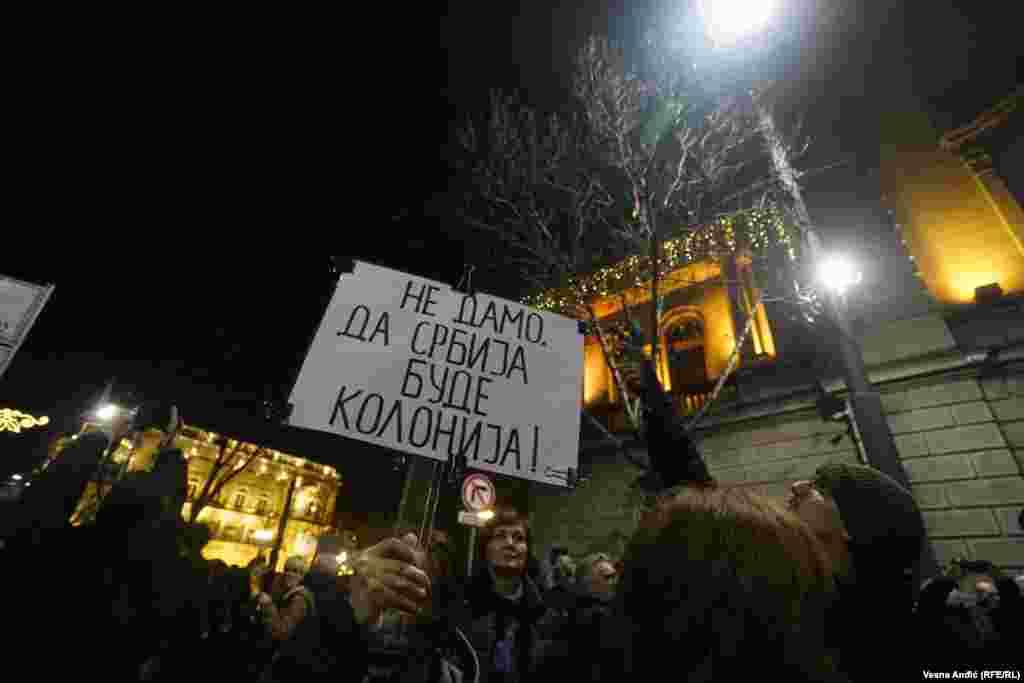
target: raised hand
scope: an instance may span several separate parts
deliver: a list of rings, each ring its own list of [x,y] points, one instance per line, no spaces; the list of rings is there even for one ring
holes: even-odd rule
[[[354,563],[355,576],[352,585],[350,600],[358,623],[363,624],[376,619],[383,610],[392,608],[408,614],[415,614],[429,605],[430,579],[424,570],[427,561],[426,554],[419,546],[414,535],[408,534],[401,539],[393,538],[387,539],[359,554]]]

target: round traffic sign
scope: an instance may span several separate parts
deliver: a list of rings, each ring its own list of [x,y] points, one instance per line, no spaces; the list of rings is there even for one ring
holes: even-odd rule
[[[464,479],[462,487],[462,498],[467,510],[479,511],[493,507],[496,500],[496,493],[494,485],[484,474],[474,473],[469,475]]]

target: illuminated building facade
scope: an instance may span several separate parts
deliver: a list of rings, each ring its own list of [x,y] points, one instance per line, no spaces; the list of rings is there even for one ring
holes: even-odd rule
[[[777,355],[776,344],[754,275],[753,252],[762,258],[771,250],[778,252],[779,259],[794,259],[790,235],[777,207],[744,211],[739,218],[690,233],[687,237],[668,241],[662,245],[665,273],[659,279],[659,294],[662,301],[658,321],[659,356],[655,364],[660,380],[677,402],[682,413],[700,408],[729,363],[748,318],[753,314],[752,328],[739,352],[739,365],[749,367],[770,361]],[[651,289],[649,280],[636,272],[645,270],[641,260],[633,257],[580,279],[575,289],[588,295],[594,314],[613,351],[631,322],[638,325],[645,339],[651,339]],[[605,413],[614,420],[621,399],[599,338],[593,331],[585,337],[583,404],[594,415]],[[526,301],[534,307],[564,313],[573,310],[573,289],[548,290]]]
[[[897,255],[848,301],[852,331],[859,339],[868,376],[876,388],[936,557],[943,566],[956,559],[988,560],[1009,573],[1023,574],[1021,507],[1024,503],[1024,256],[1021,219],[1022,175],[1021,95],[1021,91],[942,137],[916,102],[908,103],[896,92],[883,118],[880,175],[884,203],[903,241],[902,254],[892,233],[862,234],[880,243],[885,256]],[[768,303],[776,354],[773,362],[762,364],[744,350],[732,397],[724,393],[693,432],[712,476],[722,485],[739,486],[782,501],[795,481],[812,479],[823,464],[869,462],[849,421],[822,413],[823,399],[846,398],[846,382],[829,359],[832,330],[819,325],[804,332]],[[594,434],[592,450],[581,449],[582,484],[569,495],[539,484],[530,486],[531,543],[541,557],[552,547],[567,548],[573,557],[610,549],[636,530],[638,507],[643,504],[637,468],[621,455],[621,444],[606,445]],[[612,391],[596,345],[587,344],[587,404],[595,405]],[[715,375],[712,323],[706,322],[703,335],[705,364],[709,378]],[[697,305],[703,315],[712,315],[714,286]],[[708,284],[714,284],[716,261],[707,261]],[[623,440],[627,449],[643,451],[643,442]],[[664,328],[679,303],[665,306]],[[730,348],[729,339],[719,336],[720,354]]]
[[[312,561],[319,537],[336,535],[334,512],[342,482],[336,469],[293,455],[253,445],[234,461],[226,461],[216,442],[217,434],[186,425],[175,443],[188,460],[188,496],[181,512],[187,522],[219,458],[228,464],[214,473],[214,483],[224,478],[232,468],[241,470],[229,478],[218,493],[200,511],[196,520],[210,528],[212,538],[202,552],[207,559],[219,559],[236,566],[244,566],[258,556],[268,558],[278,541],[278,534],[285,516],[276,569],[282,571],[285,560],[292,555],[301,555]],[[159,438],[159,433],[146,433],[140,445],[123,440],[113,455],[109,474],[141,472],[151,469]],[[95,499],[95,486],[89,485],[72,523],[82,523]],[[52,452],[55,457],[67,441],[63,439],[53,445]],[[85,430],[96,429],[96,425],[86,425]]]
[[[933,297],[943,304],[974,303],[977,288],[995,285],[1006,294],[1024,294],[1024,218],[1019,197],[1009,190],[1009,163],[993,163],[993,157],[1006,158],[1007,134],[1020,129],[1020,91],[981,114],[973,121],[940,137],[923,111],[908,108],[885,115],[882,127],[881,178],[884,200],[893,213],[901,238],[915,263],[918,274]],[[1019,169],[1021,142],[1017,136],[1015,161]]]

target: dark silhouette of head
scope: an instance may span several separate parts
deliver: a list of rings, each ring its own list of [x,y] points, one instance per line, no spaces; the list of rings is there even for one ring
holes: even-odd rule
[[[742,674],[746,667],[811,676],[830,667],[821,640],[823,614],[833,595],[834,585],[829,558],[809,528],[777,502],[739,488],[688,487],[647,512],[628,547],[616,607],[620,623],[628,624],[623,641],[628,668],[635,675],[647,671],[669,670],[683,661],[691,672],[690,680],[726,680]]]

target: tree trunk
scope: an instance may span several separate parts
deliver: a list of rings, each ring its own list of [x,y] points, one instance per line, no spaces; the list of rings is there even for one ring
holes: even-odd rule
[[[658,366],[659,333],[660,325],[659,315],[660,313],[659,298],[660,272],[660,253],[658,235],[653,208],[648,202],[647,211],[650,245],[650,255],[652,271],[652,281],[651,286],[652,302],[650,322],[651,326],[651,360],[656,370]]]
[[[290,482],[284,508],[282,511],[278,526],[273,549],[271,553],[269,565],[271,571],[275,571],[284,535],[290,515],[295,487],[297,478],[293,477]]]

